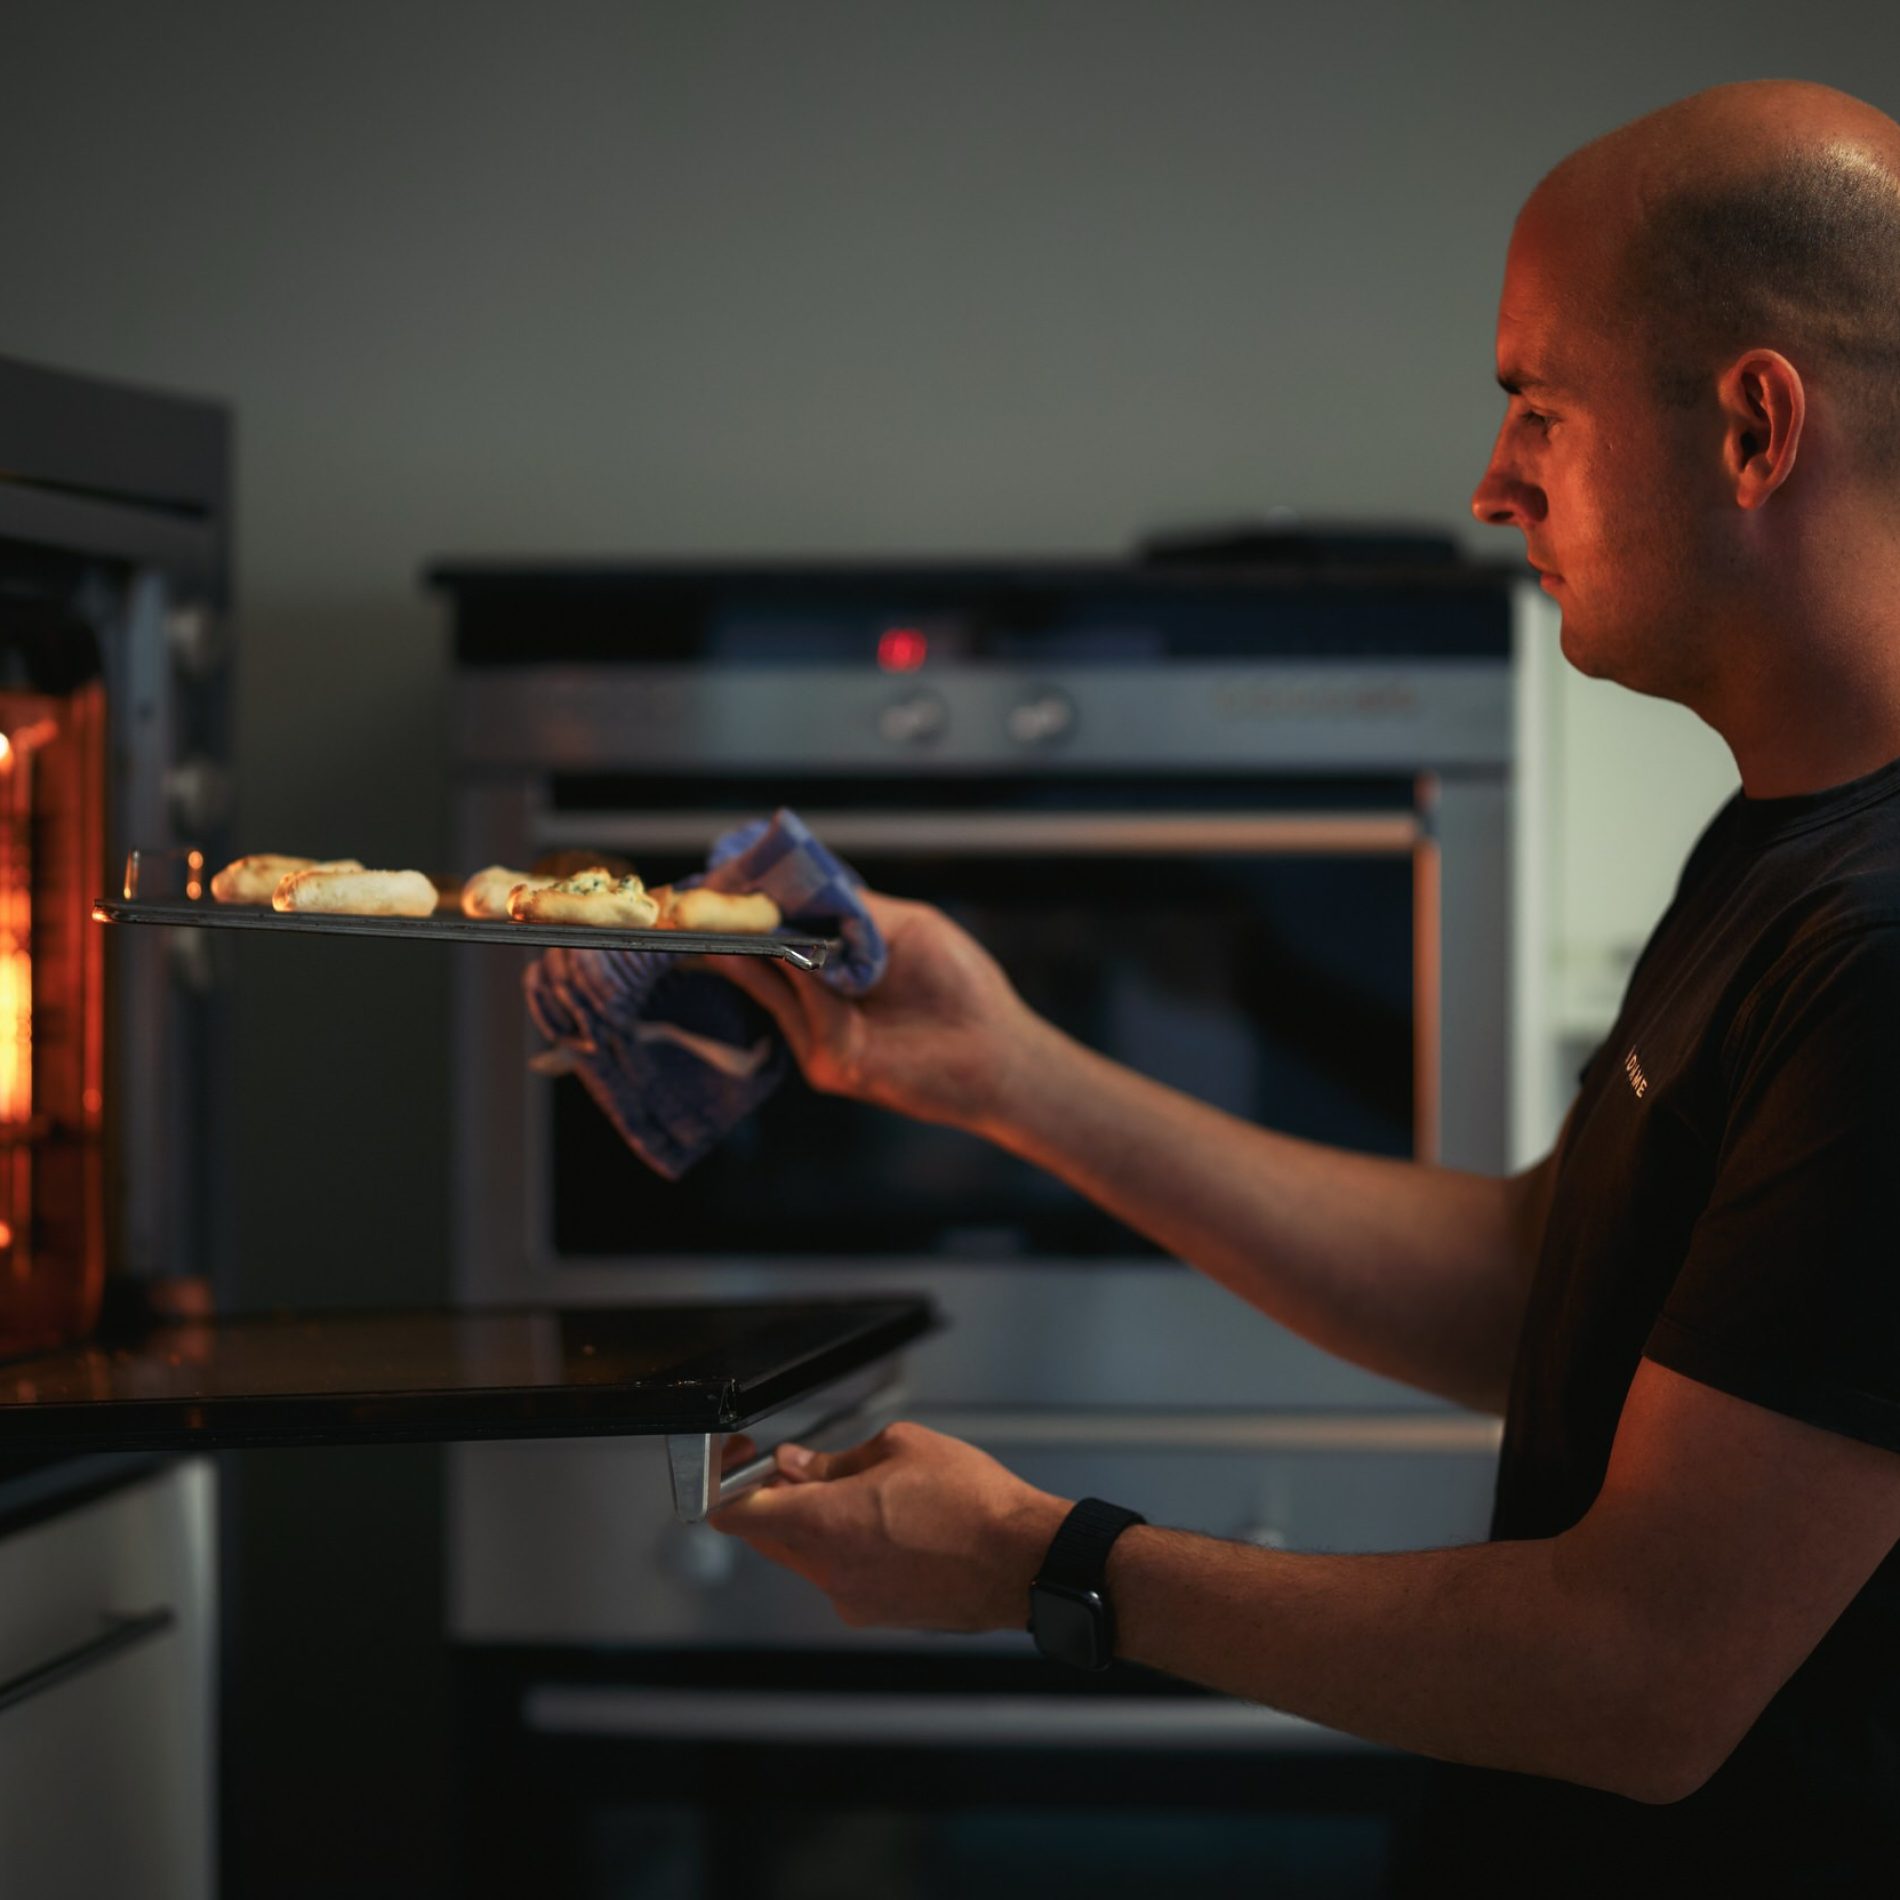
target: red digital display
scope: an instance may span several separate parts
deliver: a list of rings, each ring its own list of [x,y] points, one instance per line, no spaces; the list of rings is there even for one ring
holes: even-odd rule
[[[927,659],[928,641],[923,632],[913,627],[893,627],[885,630],[879,637],[877,648],[877,664],[883,671],[908,672],[919,669]]]

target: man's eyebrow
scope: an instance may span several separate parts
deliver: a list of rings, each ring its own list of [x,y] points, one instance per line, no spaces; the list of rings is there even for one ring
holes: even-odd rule
[[[1528,390],[1549,391],[1557,386],[1547,380],[1516,369],[1499,372],[1497,379],[1500,388],[1510,395],[1519,395]]]

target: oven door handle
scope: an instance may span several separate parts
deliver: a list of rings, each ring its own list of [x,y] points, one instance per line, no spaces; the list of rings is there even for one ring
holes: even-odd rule
[[[102,1629],[95,1636],[26,1669],[0,1683],[0,1712],[28,1701],[175,1627],[177,1616],[171,1607],[160,1607],[140,1614],[104,1616]]]
[[[801,817],[828,846],[847,854],[901,853],[927,856],[1042,855],[1054,852],[1136,856],[1227,855],[1407,856],[1430,835],[1419,813],[1406,809],[1357,812],[1088,812],[1066,813],[973,811],[896,813],[839,809],[801,811]],[[544,847],[577,846],[701,854],[712,839],[740,821],[738,812],[542,814],[535,823],[536,842]]]
[[[676,1517],[687,1524],[702,1522],[710,1510],[757,1489],[769,1479],[776,1468],[775,1451],[768,1450],[729,1470],[720,1470],[727,1434],[670,1435],[666,1442]],[[872,1435],[908,1397],[894,1365],[884,1370],[871,1390],[862,1392],[797,1431],[797,1442],[818,1450],[836,1444],[855,1444]]]

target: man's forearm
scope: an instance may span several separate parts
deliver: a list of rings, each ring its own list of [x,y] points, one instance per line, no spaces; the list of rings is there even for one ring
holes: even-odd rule
[[[1517,1183],[1327,1148],[1263,1130],[1110,1062],[1042,1023],[1020,1052],[998,1111],[976,1130],[1062,1179],[1133,1227],[1322,1348],[1377,1372],[1484,1409],[1502,1410],[1522,1313],[1528,1237]]]
[[[1107,1574],[1119,1621],[1118,1654],[1129,1660],[1384,1744],[1459,1762],[1552,1776],[1648,1800],[1676,1799],[1705,1771],[1692,1733],[1671,1729],[1671,1699],[1651,1659],[1638,1654],[1614,1587],[1559,1539],[1385,1555],[1314,1555],[1277,1552],[1139,1526],[1118,1539]]]

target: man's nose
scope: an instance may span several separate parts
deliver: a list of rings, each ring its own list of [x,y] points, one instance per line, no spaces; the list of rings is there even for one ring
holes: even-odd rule
[[[1494,462],[1488,468],[1473,494],[1470,505],[1474,516],[1481,524],[1526,527],[1543,519],[1546,509],[1542,491]]]

